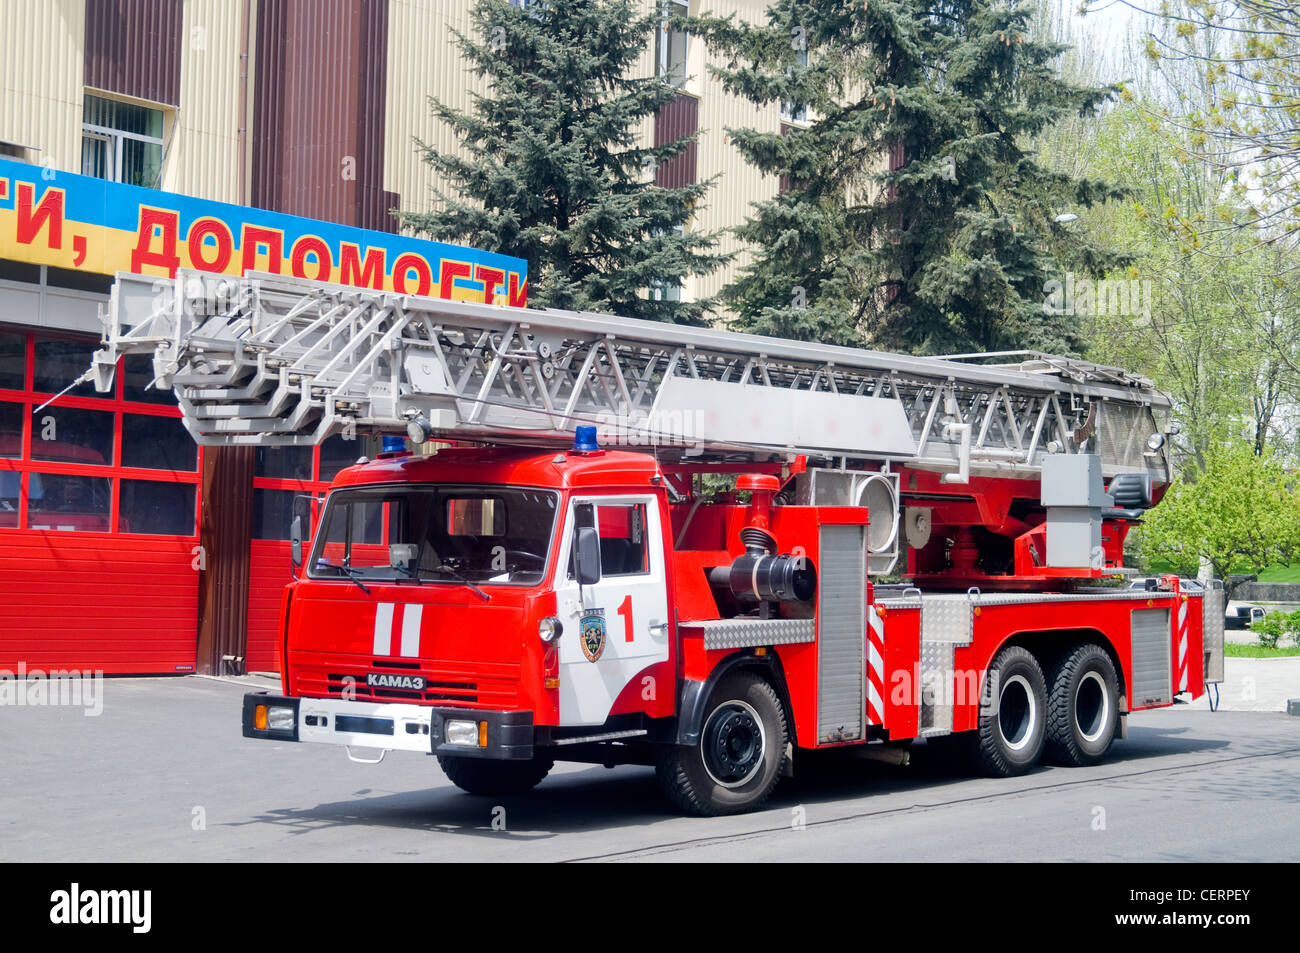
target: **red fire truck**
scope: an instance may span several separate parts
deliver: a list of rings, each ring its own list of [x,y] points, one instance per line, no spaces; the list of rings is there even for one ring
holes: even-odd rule
[[[389,433],[387,451],[338,474],[313,527],[294,526],[295,577],[282,596],[282,694],[247,694],[242,711],[246,738],[344,745],[355,759],[374,760],[390,749],[435,755],[450,780],[473,794],[518,794],[541,782],[556,761],[652,765],[667,796],[682,811],[706,815],[747,811],[761,804],[800,751],[850,746],[895,761],[916,737],[966,752],[993,776],[1019,775],[1041,762],[1084,766],[1102,760],[1132,711],[1169,705],[1222,679],[1222,592],[1162,576],[1140,591],[1122,587],[1124,538],[1169,483],[1165,435],[1155,419],[1169,403],[1149,382],[1115,369],[1033,353],[917,358],[567,312],[527,311],[387,294],[256,274],[236,280],[181,272],[170,296],[146,295],[120,275],[99,368],[126,351],[154,350],[159,384],[175,389],[189,429],[200,443],[286,445],[359,429]],[[241,302],[215,317],[205,301]]]

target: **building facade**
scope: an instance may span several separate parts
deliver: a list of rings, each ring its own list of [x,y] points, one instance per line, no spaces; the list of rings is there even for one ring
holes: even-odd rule
[[[7,54],[0,66],[0,158],[30,167],[0,194],[0,207],[47,238],[52,219],[37,221],[52,185],[63,173],[377,232],[399,232],[392,210],[427,211],[440,184],[420,157],[415,140],[452,152],[457,144],[429,107],[429,96],[464,110],[483,82],[464,70],[453,32],[471,32],[469,0],[0,0]],[[171,395],[151,389],[148,362],[120,367],[114,392],[99,395],[86,383],[70,387],[42,416],[32,413],[72,384],[90,363],[115,268],[165,276],[166,262],[122,263],[120,247],[99,259],[40,256],[11,241],[0,263],[0,667],[97,668],[110,673],[273,670],[279,666],[276,615],[280,590],[289,577],[288,526],[293,513],[359,451],[335,438],[308,449],[196,448],[181,427]],[[779,183],[754,172],[724,139],[727,125],[778,128],[801,117],[760,110],[726,93],[708,71],[704,44],[668,28],[666,16],[707,10],[758,20],[765,0],[641,0],[665,19],[636,69],[678,87],[681,94],[641,131],[646,143],[699,134],[687,153],[655,171],[663,185],[678,185],[719,175],[719,184],[688,228],[719,232],[742,222],[751,202],[775,195]],[[742,264],[742,257],[722,271],[672,291],[689,299],[714,294]],[[199,257],[219,256],[223,237],[200,238]],[[251,261],[263,269],[273,249],[257,244]],[[23,212],[18,180],[30,182],[32,205]],[[512,303],[522,303],[526,288],[515,286]],[[80,210],[66,209],[70,220],[89,220]],[[337,244],[332,277],[341,281]]]

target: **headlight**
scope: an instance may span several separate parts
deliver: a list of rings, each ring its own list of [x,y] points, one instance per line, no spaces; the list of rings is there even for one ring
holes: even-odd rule
[[[460,720],[450,720],[445,723],[445,736],[447,744],[475,747],[479,746],[479,726],[477,722]]]
[[[1159,451],[1165,442],[1165,436],[1159,433],[1152,433],[1147,439],[1146,444],[1152,452]]]
[[[267,725],[270,730],[292,730],[295,726],[295,714],[293,708],[272,706],[268,708],[267,719]]]
[[[538,627],[539,635],[543,642],[551,642],[559,638],[562,634],[563,629],[562,624],[558,618],[554,617],[546,617],[541,620]]]

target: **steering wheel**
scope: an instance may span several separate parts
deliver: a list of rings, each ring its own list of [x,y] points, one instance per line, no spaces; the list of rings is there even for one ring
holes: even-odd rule
[[[545,557],[530,552],[519,550],[507,550],[506,557],[515,556],[519,556],[534,560],[539,564],[545,564]]]

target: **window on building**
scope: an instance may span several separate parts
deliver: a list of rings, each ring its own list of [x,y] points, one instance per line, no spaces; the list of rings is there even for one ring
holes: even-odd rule
[[[195,522],[197,487],[191,483],[171,483],[149,480],[135,480],[123,479],[120,483],[119,528],[120,533],[187,536],[194,532]]]
[[[660,10],[660,20],[656,40],[656,51],[657,73],[662,81],[674,87],[683,87],[686,82],[686,66],[688,43],[688,35],[686,31],[672,28],[669,21],[674,17],[684,17],[689,15],[689,4],[678,0],[659,0]]]
[[[654,280],[650,288],[650,300],[657,301],[678,302],[682,301],[682,284],[658,280]]]
[[[652,279],[649,289],[649,298],[653,301],[681,302],[683,298],[683,288],[679,277],[670,279]],[[679,224],[672,229],[677,236],[684,236],[684,224]]]
[[[806,123],[808,119],[807,105],[790,102],[781,102],[781,120],[789,122]],[[809,61],[807,47],[796,51],[796,66],[792,68],[791,73],[795,69],[802,70],[807,68]]]
[[[353,465],[363,456],[372,455],[377,452],[375,441],[343,433],[328,437],[319,447],[319,471],[318,480],[327,483],[333,480],[342,469]]]
[[[22,457],[24,405],[18,403],[0,402],[0,457],[17,459]]]
[[[160,110],[85,94],[83,112],[82,174],[123,183],[154,188],[159,188],[162,170],[164,113]]]
[[[262,540],[285,540],[290,538],[294,516],[301,517],[304,537],[310,536],[312,529],[312,494],[290,490],[256,489],[254,493],[253,522],[252,538]]]
[[[550,9],[550,0],[509,0],[510,5],[528,12],[538,19]]]
[[[312,500],[322,500],[336,474],[365,455],[372,458],[380,451],[380,439],[372,435],[340,433],[332,436],[316,447],[259,448],[257,452],[253,496],[253,538],[261,540],[289,540],[293,517],[301,515],[304,535],[311,535],[315,513]]]
[[[16,530],[158,535],[193,539],[197,534],[199,450],[183,426],[171,392],[148,391],[149,401],[135,400],[123,366],[119,365],[113,391],[103,395],[84,384],[34,412],[79,377],[88,365],[96,341],[45,333],[0,331],[0,529]],[[155,402],[158,393],[165,394],[173,403]],[[138,368],[135,385],[146,372]]]
[[[122,466],[129,468],[156,469],[192,473],[197,471],[197,446],[179,418],[157,414],[122,414]]]
[[[26,349],[26,335],[12,332],[0,332],[0,389],[21,390],[25,385]]]

